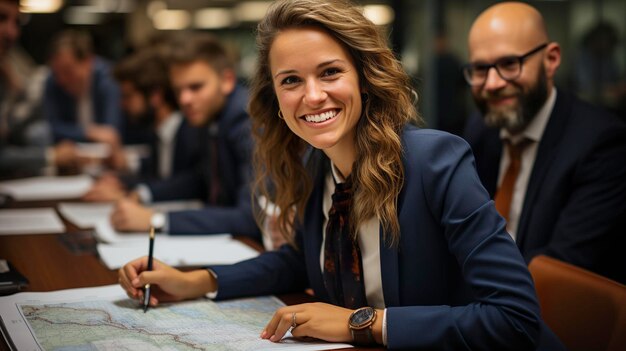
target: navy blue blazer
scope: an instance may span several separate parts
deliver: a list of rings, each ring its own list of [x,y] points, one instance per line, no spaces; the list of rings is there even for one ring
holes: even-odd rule
[[[170,171],[170,178],[186,171],[191,170],[201,161],[201,145],[205,142],[201,138],[201,129],[191,126],[186,119],[183,119],[176,132],[174,139],[174,147],[172,161]],[[158,136],[152,131],[149,145],[150,153],[146,158],[142,159],[138,175],[122,176],[122,180],[127,189],[131,189],[140,183],[145,183],[161,179],[159,172],[159,167],[160,163],[158,147]]]
[[[486,350],[534,350],[541,336],[542,324],[533,284],[524,261],[505,228],[505,222],[497,213],[476,173],[471,149],[462,139],[443,132],[407,127],[403,134],[405,181],[398,199],[398,214],[401,230],[399,245],[391,248],[386,242],[382,227],[379,234],[381,268],[384,299],[387,310],[387,339],[389,349]],[[323,220],[322,205],[324,172],[322,167],[314,167],[314,189],[305,211],[305,220],[296,232],[297,249],[285,244],[278,250],[232,266],[212,266],[218,277],[218,299],[299,291],[310,286],[321,301],[329,301],[324,285],[320,263],[320,253],[323,237]]]
[[[199,210],[176,211],[168,213],[169,229],[170,234],[203,234],[230,233],[247,236],[260,240],[260,232],[256,224],[252,211],[250,189],[252,170],[251,162],[252,142],[249,117],[246,110],[248,99],[248,94],[245,88],[238,86],[228,97],[224,108],[209,127],[201,129],[201,159],[195,168],[183,172],[166,180],[147,183],[152,193],[153,201],[200,198],[206,201],[213,196],[217,198],[217,204],[209,205]],[[218,194],[211,194],[211,171],[212,159],[217,156],[218,173],[220,186]]]
[[[516,242],[528,263],[536,255],[545,254],[595,272],[626,284],[626,234],[626,124],[602,110],[584,102],[562,90],[558,90],[556,102],[538,148],[537,157],[532,170],[519,222]],[[474,116],[468,121],[465,137],[474,151],[479,176],[491,196],[495,194],[502,148],[498,129],[486,127],[480,116]]]
[[[45,82],[44,103],[44,113],[50,124],[55,141],[66,139],[77,141],[86,141],[85,132],[79,124],[77,114],[77,102],[76,98],[64,91],[57,83],[52,72]],[[120,92],[117,83],[113,80],[108,63],[101,59],[96,57],[93,62],[91,78],[90,94],[93,104],[94,122],[98,124],[107,124],[121,132],[122,116],[120,101]]]
[[[205,141],[201,139],[201,129],[190,125],[187,120],[183,118],[176,132],[174,139],[174,150],[171,168],[171,176],[174,176],[181,172],[195,167],[201,159],[201,145]],[[154,138],[150,144],[150,156],[142,161],[140,172],[143,177],[159,178],[159,172],[160,162],[158,150],[158,136],[154,135]]]

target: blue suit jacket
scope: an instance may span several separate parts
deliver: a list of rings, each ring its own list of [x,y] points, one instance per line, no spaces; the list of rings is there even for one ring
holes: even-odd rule
[[[505,221],[498,215],[476,173],[470,147],[461,139],[442,132],[407,127],[403,134],[405,181],[398,199],[398,216],[401,228],[400,244],[394,248],[386,244],[382,227],[380,233],[380,256],[384,299],[387,309],[387,336],[389,348],[453,350],[534,350],[542,329],[533,283],[522,257],[505,229]],[[306,208],[305,220],[296,234],[298,249],[285,245],[278,250],[232,266],[212,266],[218,277],[220,299],[251,295],[283,293],[311,287],[320,300],[328,301],[319,261],[323,235],[323,218],[322,207],[324,167],[311,167],[317,170],[313,175],[314,190]]]
[[[176,132],[174,139],[174,150],[170,173],[173,176],[190,169],[194,168],[201,160],[201,147],[205,141],[201,139],[201,129],[192,126],[183,118]],[[142,161],[140,172],[143,177],[159,178],[159,168],[160,162],[158,150],[158,138],[155,134],[150,144],[150,156]]]
[[[56,82],[52,72],[45,83],[44,104],[44,112],[50,124],[55,141],[66,139],[77,141],[85,141],[85,132],[78,122],[77,113],[77,100],[61,88]],[[99,58],[94,58],[92,71],[90,92],[93,105],[94,122],[98,124],[107,124],[121,131],[122,115],[120,104],[120,94],[118,86],[111,76],[109,66],[105,61]]]
[[[184,172],[194,169],[201,160],[201,145],[206,141],[201,139],[201,129],[191,126],[186,119],[183,119],[176,132],[174,139],[174,146],[173,155],[170,172],[170,177],[176,176]],[[158,147],[158,136],[152,131],[149,145],[150,149],[149,156],[141,160],[140,170],[138,175],[133,175],[123,176],[122,180],[127,189],[131,189],[140,183],[146,183],[160,180],[159,167],[160,163]]]
[[[528,263],[536,255],[545,254],[587,269],[626,284],[626,256],[623,252],[626,244],[626,125],[611,115],[578,99],[562,90],[558,90],[556,102],[537,150],[537,156],[530,177],[517,231],[517,244]],[[498,129],[486,127],[480,116],[473,116],[468,122],[465,135],[475,154],[478,174],[492,197],[496,190],[502,147]]]
[[[230,233],[248,236],[260,240],[260,233],[254,218],[251,205],[250,184],[252,172],[251,163],[252,142],[249,117],[246,111],[248,98],[247,89],[238,86],[227,100],[224,108],[214,121],[211,127],[202,129],[201,160],[195,168],[181,173],[163,181],[148,183],[154,201],[199,198],[207,201],[212,194],[210,180],[212,157],[217,156],[218,173],[220,186],[216,205],[210,205],[200,210],[177,211],[168,213],[169,229],[170,234],[196,234]]]

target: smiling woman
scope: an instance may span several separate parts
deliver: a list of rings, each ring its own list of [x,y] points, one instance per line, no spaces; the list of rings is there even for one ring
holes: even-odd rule
[[[250,109],[256,143],[256,191],[281,208],[279,221],[283,229],[294,228],[282,232],[291,244],[232,266],[210,267],[210,272],[181,272],[158,263],[154,272],[145,272],[146,258],[133,261],[119,272],[128,295],[138,298],[142,284],[157,284],[161,290],[154,300],[188,298],[211,292],[217,299],[298,291],[311,287],[320,303],[295,305],[278,309],[260,336],[278,343],[289,330],[296,337],[311,337],[334,342],[352,342],[359,345],[384,344],[390,349],[493,350],[535,350],[540,341],[543,347],[551,335],[542,325],[532,281],[520,253],[504,229],[505,225],[476,175],[472,153],[465,141],[445,133],[417,128],[410,124],[418,119],[407,77],[377,28],[350,2],[331,0],[282,0],[274,3],[258,27],[259,63],[252,85]],[[557,343],[544,349],[560,350]]]
[[[273,84],[284,120],[292,132],[315,148],[324,150],[331,158],[344,176],[349,176],[355,159],[355,127],[361,116],[361,90],[359,86],[359,79],[352,59],[346,49],[335,39],[322,30],[312,26],[312,28],[286,30],[276,37],[270,55],[270,63],[273,79]],[[305,56],[308,60],[300,60]]]
[[[378,217],[390,236],[390,241],[395,241],[399,229],[395,200],[402,186],[404,170],[400,167],[402,150],[399,134],[407,123],[422,124],[413,104],[413,94],[408,77],[374,24],[365,18],[358,7],[345,2],[332,5],[322,2],[318,9],[313,2],[290,2],[274,8],[258,26],[257,44],[259,51],[259,68],[252,85],[253,92],[250,106],[255,132],[259,132],[256,157],[258,188],[261,193],[268,193],[264,179],[270,178],[282,188],[271,196],[280,208],[304,207],[312,187],[301,162],[302,153],[309,145],[332,154],[334,164],[344,176],[357,173],[353,179],[361,191],[355,192],[353,219],[355,227],[369,218]],[[294,213],[284,210],[279,219],[282,228],[290,228]],[[279,112],[285,117],[284,121],[276,117]],[[275,22],[267,21],[271,16]]]

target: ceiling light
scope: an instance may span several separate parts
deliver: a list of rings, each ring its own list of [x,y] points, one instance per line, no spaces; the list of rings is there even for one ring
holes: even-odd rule
[[[392,8],[386,5],[367,5],[363,7],[363,15],[377,25],[385,25],[389,24],[394,21],[395,14]]]
[[[63,0],[21,0],[20,3],[20,12],[27,13],[52,13],[56,12],[60,9],[63,4]]]
[[[238,20],[244,22],[257,22],[261,20],[265,15],[269,6],[273,3],[270,1],[257,1],[255,2],[243,2],[238,4],[235,8],[235,14]]]
[[[196,11],[194,15],[194,27],[201,29],[209,29],[226,28],[230,26],[234,23],[233,15],[231,10],[224,8],[205,8]]]
[[[189,27],[191,23],[191,17],[188,11],[184,10],[160,10],[156,12],[153,18],[153,24],[156,29],[163,30],[180,30],[185,29]]]

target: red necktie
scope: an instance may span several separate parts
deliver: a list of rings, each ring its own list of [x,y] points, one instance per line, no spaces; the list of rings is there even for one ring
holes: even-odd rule
[[[527,139],[524,139],[515,144],[507,140],[506,143],[508,150],[509,160],[509,164],[501,184],[496,193],[495,200],[496,209],[508,222],[512,198],[513,196],[515,184],[521,168],[521,155],[524,148],[530,144],[531,140]]]

